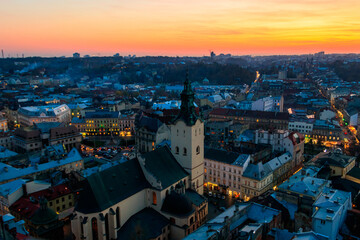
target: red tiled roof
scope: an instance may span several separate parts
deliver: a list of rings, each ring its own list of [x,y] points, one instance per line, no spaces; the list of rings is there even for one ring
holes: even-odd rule
[[[295,145],[302,142],[303,140],[304,142],[304,136],[301,134],[297,132],[293,132],[288,135],[290,136],[288,136],[291,141],[292,141],[293,145]]]
[[[33,216],[34,213],[38,210],[40,206],[39,203],[32,203],[30,199],[26,197],[22,197],[13,204],[9,208],[16,212],[24,218],[29,219]]]
[[[61,184],[44,190],[27,195],[22,197],[13,204],[11,205],[10,209],[17,212],[19,214],[23,217],[27,219],[30,219],[33,215],[39,208],[40,206],[38,200],[40,197],[44,197],[48,200],[52,200],[68,194],[73,193],[72,192],[69,187],[65,184]],[[37,201],[33,202],[29,197],[32,197]]]
[[[41,191],[30,194],[29,196],[31,196],[37,199],[40,197],[44,196],[48,201],[55,199],[68,194],[72,193],[72,192],[69,187],[65,184],[61,184]]]

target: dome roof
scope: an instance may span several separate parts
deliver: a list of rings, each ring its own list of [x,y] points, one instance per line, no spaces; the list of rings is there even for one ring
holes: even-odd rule
[[[193,212],[192,202],[185,195],[179,194],[174,191],[171,192],[171,193],[167,195],[162,206],[161,211],[167,212],[167,213],[175,215],[187,215]]]
[[[38,225],[45,225],[58,220],[58,215],[51,209],[47,207],[47,200],[43,198],[40,198],[39,200],[40,204],[40,208],[36,211],[30,220],[33,224]]]

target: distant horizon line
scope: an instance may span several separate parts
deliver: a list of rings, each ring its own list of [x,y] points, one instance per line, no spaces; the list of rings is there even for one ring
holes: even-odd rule
[[[31,55],[25,56],[25,54],[9,54],[2,56],[0,55],[0,59],[13,59],[36,58],[77,58],[72,55],[78,53],[81,55],[78,58],[106,57],[134,57],[138,58],[145,57],[183,57],[194,58],[211,57],[208,55],[155,55],[147,54],[149,55],[143,54],[139,55],[135,54],[124,54],[116,53],[111,55],[93,54],[82,54],[79,52],[75,52],[69,55],[56,55],[52,56],[42,55]],[[324,53],[324,55],[360,55],[360,53],[352,52],[335,52],[327,53],[324,51],[317,52],[311,53],[306,53],[290,54],[292,53],[284,54],[252,54],[234,55],[230,53],[223,53],[217,54],[214,56],[227,55],[231,55],[231,57],[243,57],[247,56],[256,57],[281,56],[295,56],[314,55],[320,53]],[[119,56],[116,56],[116,54],[119,54]]]

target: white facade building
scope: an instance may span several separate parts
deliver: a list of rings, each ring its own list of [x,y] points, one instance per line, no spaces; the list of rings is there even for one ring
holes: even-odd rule
[[[313,123],[309,121],[290,121],[288,127],[289,130],[292,131],[298,132],[303,134],[310,135],[312,133],[313,129]]]
[[[272,145],[272,151],[284,151],[284,139],[289,136],[290,132],[290,131],[286,130],[282,130],[268,131],[259,129],[261,130],[255,130],[255,143],[258,144],[268,144]]]
[[[24,107],[18,109],[18,116],[19,124],[22,126],[30,126],[34,123],[49,122],[53,122],[70,123],[71,119],[71,109],[65,104],[59,106],[51,105],[42,106]]]
[[[274,103],[274,99],[273,101],[272,97],[267,97],[265,98],[259,99],[253,102],[252,105],[252,109],[250,110],[259,111],[272,111],[273,109]]]

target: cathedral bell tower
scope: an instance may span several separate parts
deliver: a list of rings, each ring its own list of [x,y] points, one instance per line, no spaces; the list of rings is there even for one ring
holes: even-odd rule
[[[171,126],[171,151],[179,163],[190,175],[190,183],[186,185],[200,194],[203,194],[204,174],[204,124],[202,119],[195,113],[194,94],[187,74],[184,84],[184,88],[181,94],[181,106],[179,115],[176,117]]]

